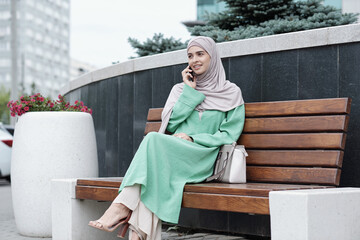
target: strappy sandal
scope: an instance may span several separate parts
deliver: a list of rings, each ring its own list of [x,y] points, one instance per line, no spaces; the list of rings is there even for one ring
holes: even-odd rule
[[[127,231],[127,229],[129,226],[128,222],[131,216],[132,212],[131,210],[128,215],[124,218],[119,220],[120,221],[116,223],[110,227],[104,227],[104,225],[100,222],[96,220],[97,221],[92,221],[101,224],[101,226],[92,225],[90,221],[88,225],[97,229],[109,232],[112,232],[120,226],[120,230],[119,233],[124,231],[125,227]],[[126,234],[126,230],[125,232],[124,236]],[[127,224],[127,228],[126,226]],[[122,235],[121,233],[120,235]]]
[[[129,223],[127,221],[126,223],[121,225],[118,232],[117,237],[122,238],[124,238],[129,227]]]
[[[144,240],[144,238],[136,231],[132,229],[131,230],[129,234],[129,239],[132,239],[132,234],[134,234],[138,235],[138,236],[140,240]],[[116,236],[122,238],[124,238],[118,235]]]

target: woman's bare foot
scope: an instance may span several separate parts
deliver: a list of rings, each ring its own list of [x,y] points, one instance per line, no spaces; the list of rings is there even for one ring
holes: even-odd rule
[[[115,226],[123,219],[127,217],[131,210],[122,204],[118,203],[112,203],[111,205],[106,211],[100,219],[93,221],[89,221],[89,225],[96,228],[107,231],[113,231]]]
[[[132,232],[131,236],[131,240],[141,240],[137,233],[135,231],[131,230]]]

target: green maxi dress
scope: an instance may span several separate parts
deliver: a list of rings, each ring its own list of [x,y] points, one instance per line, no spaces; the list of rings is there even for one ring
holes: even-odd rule
[[[239,106],[227,112],[223,112],[215,110],[209,110],[201,112],[195,110],[195,107],[205,99],[205,95],[185,84],[183,91],[173,108],[171,116],[167,127],[167,130],[173,133],[185,133],[192,137],[195,142],[192,142],[169,135],[153,132],[146,135],[139,147],[125,175],[122,183],[120,187],[119,192],[125,187],[137,184],[141,184],[141,200],[147,208],[159,217],[163,221],[176,224],[178,222],[181,206],[184,185],[187,183],[196,183],[204,181],[207,177],[212,176],[214,164],[220,146],[224,144],[230,144],[238,139],[242,131],[245,117],[245,110],[244,105]]]

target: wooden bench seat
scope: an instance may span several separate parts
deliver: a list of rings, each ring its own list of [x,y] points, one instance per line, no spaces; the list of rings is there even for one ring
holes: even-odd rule
[[[250,213],[257,214],[269,214],[269,202],[268,197],[270,191],[293,190],[315,188],[326,188],[327,186],[292,185],[288,184],[277,184],[257,183],[235,184],[212,183],[205,183],[201,184],[189,184],[185,186],[184,191],[182,207],[215,210]],[[117,196],[119,187],[121,183],[122,178],[99,178],[95,179],[79,179],[76,188],[76,199],[88,199],[100,201],[111,201]],[[251,204],[253,200],[255,204]]]
[[[335,187],[339,185],[345,146],[346,132],[348,127],[351,99],[347,98],[335,98],[331,99],[302,100],[252,103],[246,103],[246,119],[243,132],[237,143],[244,145],[249,155],[247,159],[247,184],[204,183],[187,184],[184,190],[182,207],[269,215],[269,191],[276,191],[323,188]],[[100,201],[112,201],[117,195],[122,178],[99,178],[95,179],[78,179],[76,189],[76,199],[90,199]],[[145,134],[159,129],[161,122],[161,109],[150,109],[145,130]]]

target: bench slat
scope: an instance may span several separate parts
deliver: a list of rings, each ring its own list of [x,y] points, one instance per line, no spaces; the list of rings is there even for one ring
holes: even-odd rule
[[[334,99],[319,99],[303,100],[285,101],[271,102],[249,103],[245,104],[246,112],[246,117],[276,116],[307,115],[318,115],[341,114],[346,114],[350,113],[350,106],[351,100],[348,98],[338,98]]]
[[[189,184],[185,185],[184,192],[206,193],[234,195],[251,196],[269,197],[269,192],[272,191],[293,190],[323,188],[328,188],[333,186],[300,185],[290,184],[283,184],[261,183],[254,183],[238,184],[216,183],[207,183]]]
[[[269,215],[269,199],[265,197],[252,197],[232,195],[213,194],[197,193],[189,193],[185,192],[183,195],[182,207],[188,208],[192,208],[214,210],[222,211],[241,212],[248,213]]]
[[[198,208],[212,210],[228,211],[237,212],[247,212],[251,213],[264,214],[269,214],[269,207],[268,203],[269,201],[267,197],[237,196],[239,195],[208,194],[188,192],[184,192],[183,198],[182,207],[193,208]],[[109,188],[90,186],[92,187],[84,186],[76,186],[76,199],[89,199],[99,201],[112,201],[116,198],[117,194],[117,188]],[[249,207],[251,208],[249,212]]]
[[[90,186],[95,186],[108,187],[112,187],[119,188],[122,181],[123,177],[107,177],[105,178],[101,178],[83,179],[78,179],[77,181],[77,185]]]
[[[149,108],[147,119],[149,121],[161,121],[161,115],[163,108],[151,108],[150,110]]]
[[[303,100],[284,101],[268,102],[245,103],[246,113],[246,118],[250,117],[279,116],[287,116],[310,115],[318,115],[341,114],[350,114],[350,109],[351,99],[347,98],[338,98],[334,99],[325,99]],[[148,121],[161,121],[161,116],[162,108],[151,108],[148,113]]]
[[[221,183],[212,182],[210,183],[186,184],[184,188],[184,192],[208,193],[219,194],[241,195],[246,196],[257,196],[268,197],[270,191],[290,190],[307,189],[319,188],[323,188],[334,187],[332,186],[301,185],[289,184],[258,183],[235,184],[231,184]],[[106,191],[106,188],[110,189],[116,192],[115,194],[110,196],[116,196],[117,192],[122,180],[122,178],[115,179],[113,177],[112,180],[107,181],[101,180],[78,179],[77,190],[78,196],[82,196],[82,198],[86,199],[90,196]],[[98,188],[96,191],[90,190],[92,188]]]
[[[118,188],[105,187],[93,186],[81,186],[77,185],[76,188],[76,199],[87,199],[99,201],[112,201],[117,197],[118,193]]]
[[[242,134],[239,139],[238,144],[243,145],[248,149],[344,149],[345,145],[345,133],[300,133],[298,134]]]
[[[332,185],[337,186],[339,185],[340,177],[341,170],[334,168],[306,168],[284,167],[268,167],[248,166],[246,174],[247,174],[247,181],[252,182],[263,182],[282,183],[315,184]]]
[[[277,166],[303,166],[326,167],[337,167],[341,168],[343,160],[343,151],[327,150],[247,150],[248,156],[246,159],[247,165],[254,165]]]
[[[159,122],[148,122],[146,123],[144,135],[146,135],[150,132],[158,132],[159,128],[160,130],[161,122],[157,121]]]
[[[259,118],[246,118],[243,133],[269,132],[304,132],[343,131],[347,131],[348,116],[344,115],[331,115],[327,116],[317,116],[295,117]]]
[[[245,123],[243,133],[270,132],[302,132],[343,131],[347,131],[348,121],[348,116],[344,115],[332,115],[328,116],[318,116],[296,117],[289,117],[267,118],[249,118],[245,120]],[[145,135],[151,132],[156,132],[160,129],[161,122],[158,121],[154,122],[147,122],[145,129]]]

